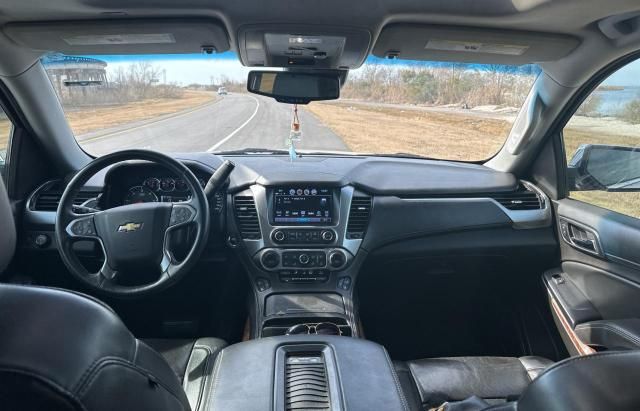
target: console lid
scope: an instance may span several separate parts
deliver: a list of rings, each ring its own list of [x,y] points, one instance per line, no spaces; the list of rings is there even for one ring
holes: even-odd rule
[[[226,348],[218,356],[213,375],[213,386],[208,399],[208,409],[231,411],[239,410],[268,411],[282,411],[309,408],[309,402],[313,402],[314,409],[330,411],[368,411],[377,409],[391,411],[406,411],[408,406],[393,367],[386,351],[382,346],[369,341],[346,337],[309,335],[273,337],[239,343]]]

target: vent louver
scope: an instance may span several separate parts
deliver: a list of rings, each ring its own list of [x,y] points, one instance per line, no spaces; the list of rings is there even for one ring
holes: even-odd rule
[[[36,211],[44,211],[55,212],[57,209],[63,193],[59,188],[57,183],[56,183],[40,191],[35,197],[33,202],[32,209]],[[90,199],[97,197],[101,193],[92,191],[79,191],[73,201],[73,205],[80,205]]]
[[[520,186],[516,192],[495,194],[490,197],[495,200],[507,209],[516,211],[523,210],[537,210],[542,208],[542,203],[540,197],[534,192],[524,186]]]
[[[258,216],[253,196],[236,196],[234,199],[234,206],[236,219],[238,224],[238,228],[243,239],[259,240],[261,237],[261,233]]]
[[[325,366],[322,356],[315,355],[302,357],[294,356],[287,358],[285,373],[285,384],[286,406],[287,411],[330,411],[330,398]]]
[[[368,225],[371,209],[371,197],[366,196],[354,196],[352,200],[349,213],[346,235],[347,239],[363,239]]]

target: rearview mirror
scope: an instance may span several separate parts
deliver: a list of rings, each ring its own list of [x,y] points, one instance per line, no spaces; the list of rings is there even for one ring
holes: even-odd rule
[[[329,72],[325,73],[307,73],[283,71],[250,71],[248,77],[247,88],[249,92],[274,98],[278,102],[294,104],[307,104],[312,101],[330,100],[339,98],[340,88],[340,80],[338,74]]]
[[[599,190],[612,191],[640,191],[640,151],[634,147],[587,144],[583,144],[577,149],[569,163],[568,168],[569,189],[575,191]]]

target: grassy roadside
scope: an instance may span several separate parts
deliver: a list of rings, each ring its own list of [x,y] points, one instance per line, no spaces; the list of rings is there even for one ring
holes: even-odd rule
[[[85,108],[73,110],[67,109],[66,116],[70,126],[76,136],[91,132],[125,124],[154,118],[183,111],[216,100],[217,96],[214,92],[208,91],[185,90],[181,98],[161,99],[150,99],[122,105],[105,107]]]
[[[341,136],[349,149],[358,152],[392,153],[407,152],[430,157],[469,161],[486,159],[496,153],[502,146],[511,126],[507,120],[498,119],[456,112],[437,112],[419,111],[359,104],[323,103],[306,106],[307,110],[312,113],[337,134]],[[587,126],[571,125],[565,129],[564,135],[567,155],[569,159],[581,143],[597,143],[632,146],[640,146],[640,134],[622,133],[614,129],[608,131]],[[573,198],[636,217],[640,217],[640,193],[617,193],[594,191],[570,193]]]

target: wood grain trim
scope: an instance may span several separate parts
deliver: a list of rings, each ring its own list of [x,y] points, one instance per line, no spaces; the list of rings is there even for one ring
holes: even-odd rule
[[[580,355],[587,355],[595,353],[596,351],[588,345],[584,344],[576,334],[566,319],[560,307],[551,293],[549,293],[549,297],[551,304],[551,306],[560,322],[565,332],[569,338],[572,344]]]

